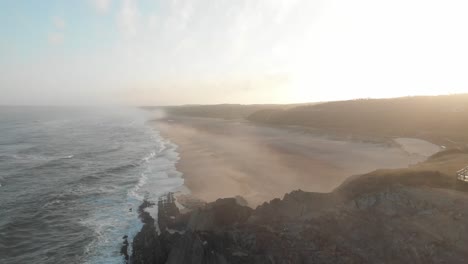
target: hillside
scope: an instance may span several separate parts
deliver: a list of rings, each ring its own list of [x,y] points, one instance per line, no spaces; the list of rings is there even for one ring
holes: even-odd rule
[[[309,103],[305,104],[290,104],[286,105],[272,104],[256,104],[252,105],[232,104],[201,105],[188,105],[174,106],[154,107],[148,106],[142,108],[147,110],[162,109],[169,115],[192,117],[218,118],[223,119],[245,119],[252,114],[258,111],[276,109],[280,110],[305,105],[312,105],[317,103]]]
[[[387,99],[367,99],[332,102],[308,106],[301,106],[285,109],[276,108],[272,109],[262,109],[248,116],[249,121],[277,125],[291,125],[311,128],[331,133],[379,137],[413,137],[425,139],[441,145],[452,147],[468,144],[468,98],[468,94],[461,95],[433,96],[424,96]]]
[[[170,116],[179,116],[230,119],[245,119],[256,123],[285,126],[297,126],[310,131],[350,137],[379,138],[411,137],[424,139],[439,145],[443,145],[447,147],[456,147],[468,144],[468,118],[468,94],[460,94],[458,95],[432,96],[423,96],[383,99],[365,99],[319,103],[279,105],[266,104],[260,105],[225,104],[215,105],[194,105],[155,107],[143,107],[148,110],[162,109]]]
[[[143,107],[144,109],[151,110],[156,109],[160,109],[164,110],[166,114],[171,115],[193,117],[220,118],[223,119],[244,119],[256,112],[266,109],[276,109],[281,108],[284,106],[274,105],[252,105],[230,104],[219,104],[215,105],[189,105],[175,106],[153,107]]]

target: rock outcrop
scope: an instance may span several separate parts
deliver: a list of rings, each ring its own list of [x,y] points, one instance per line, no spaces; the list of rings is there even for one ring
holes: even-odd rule
[[[220,199],[187,213],[180,213],[171,195],[160,201],[158,222],[161,229],[158,235],[152,221],[142,212],[145,225],[134,241],[131,262],[140,264],[163,263],[314,263],[465,263],[468,258],[468,186],[438,172],[426,171],[385,172],[380,171],[351,179],[332,193],[310,193],[297,190],[285,195],[283,199],[275,199],[254,209],[238,204],[239,198]]]
[[[154,219],[150,215],[149,213],[144,211],[144,209],[154,205],[145,200],[138,209],[141,221],[143,222],[143,226],[141,230],[135,237],[132,244],[132,255],[130,259],[130,263],[164,263],[167,257],[164,252],[161,243],[160,239],[157,232]]]

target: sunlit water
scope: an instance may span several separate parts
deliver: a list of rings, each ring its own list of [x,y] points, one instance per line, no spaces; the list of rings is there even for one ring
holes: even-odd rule
[[[174,166],[178,158],[174,145],[164,139],[147,122],[152,116],[140,109],[21,107],[0,107],[0,263],[122,263],[123,259],[119,252],[125,234],[131,239],[142,226],[136,211],[144,198],[155,201],[165,192],[174,190],[182,185],[183,181]]]

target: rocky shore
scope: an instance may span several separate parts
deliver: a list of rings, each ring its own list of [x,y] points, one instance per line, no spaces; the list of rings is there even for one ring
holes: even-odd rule
[[[275,199],[254,209],[244,206],[239,198],[227,198],[203,205],[183,213],[177,208],[172,193],[159,200],[159,216],[157,225],[143,209],[147,203],[140,206],[140,213],[144,226],[133,242],[133,252],[129,262],[139,264],[162,263],[322,263],[466,263],[468,256],[468,185],[438,171],[407,169],[403,170],[384,170],[350,178],[332,193],[314,193],[297,190],[285,195],[282,199]],[[447,162],[450,157],[440,155],[430,160]]]

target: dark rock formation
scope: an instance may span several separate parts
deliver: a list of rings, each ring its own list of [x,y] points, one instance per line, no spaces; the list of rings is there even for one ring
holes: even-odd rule
[[[121,255],[123,255],[125,262],[126,263],[128,263],[129,259],[128,250],[129,243],[128,241],[128,237],[126,234],[123,238],[124,242],[123,243],[120,251]]]
[[[203,207],[193,211],[189,215],[187,226],[188,230],[207,231],[212,231],[221,229],[232,226],[239,223],[244,223],[249,217],[251,215],[252,209],[248,207],[239,205],[235,198],[226,198],[224,199],[220,199]]]
[[[145,208],[153,206],[153,204],[145,200],[140,206],[138,210],[143,226],[141,230],[135,237],[133,241],[132,248],[133,249],[131,258],[130,259],[130,263],[164,263],[167,256],[165,256],[156,229],[154,220],[149,213],[144,211]]]
[[[179,213],[171,194],[159,202],[159,218],[160,234],[155,233],[154,221],[142,210],[149,204],[143,204],[139,210],[145,225],[134,241],[131,263],[235,263],[421,263],[465,263],[468,258],[468,204],[467,185],[460,185],[456,180],[436,172],[389,172],[381,171],[357,177],[345,183],[334,192],[326,194],[304,192],[299,190],[285,195],[283,199],[275,199],[258,207],[254,210],[238,204],[239,198],[220,199],[185,214]]]
[[[158,204],[158,225],[160,230],[173,229],[178,229],[183,227],[186,217],[187,216],[181,216],[180,212],[178,208],[175,203],[175,200],[172,194],[169,194],[160,198]]]

